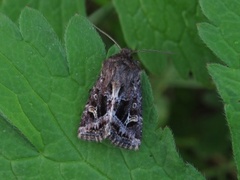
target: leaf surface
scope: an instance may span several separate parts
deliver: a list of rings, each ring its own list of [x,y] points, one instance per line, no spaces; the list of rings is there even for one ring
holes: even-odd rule
[[[6,179],[15,178],[30,179],[34,178],[45,179],[52,177],[60,179],[72,179],[76,178],[87,179],[158,179],[189,179],[205,179],[190,165],[184,163],[177,153],[171,131],[167,128],[157,129],[157,117],[153,102],[151,88],[147,76],[143,73],[142,78],[144,118],[143,138],[141,147],[139,151],[129,151],[112,146],[108,140],[102,143],[88,142],[77,139],[77,131],[80,121],[80,117],[88,97],[89,90],[97,79],[103,61],[106,55],[103,43],[93,27],[86,18],[79,16],[73,17],[68,24],[65,34],[65,47],[62,46],[52,28],[43,16],[37,11],[26,7],[21,14],[18,28],[10,19],[3,15],[0,16],[0,39],[0,69],[1,73],[0,80],[0,142],[0,175]]]
[[[200,36],[209,48],[223,61],[226,66],[218,64],[210,64],[208,68],[211,75],[223,100],[228,124],[230,130],[232,141],[233,150],[235,161],[238,171],[238,177],[239,179],[240,153],[240,142],[239,144],[240,134],[239,112],[240,106],[239,101],[240,95],[239,91],[240,85],[239,56],[240,48],[239,44],[240,34],[239,30],[240,26],[240,15],[239,11],[240,9],[240,5],[238,1],[234,1],[230,2],[225,0],[223,1],[205,0],[201,0],[200,3],[204,13],[209,19],[212,23],[201,23],[198,28]]]
[[[205,47],[204,47],[197,33],[196,24],[201,21],[206,20],[201,13],[198,1],[190,1],[186,0],[178,1],[169,1],[165,0],[161,1],[154,1],[134,0],[130,1],[118,0],[114,0],[113,2],[118,13],[123,32],[127,43],[130,48],[139,50],[144,49],[153,49],[173,53],[169,55],[153,53],[139,53],[140,58],[147,70],[156,75],[160,75],[166,68],[169,60],[173,60],[174,65],[182,77],[187,78],[191,77],[192,75],[199,81],[204,84],[209,84],[210,80],[206,67],[206,63],[213,62],[218,62],[217,58]]]

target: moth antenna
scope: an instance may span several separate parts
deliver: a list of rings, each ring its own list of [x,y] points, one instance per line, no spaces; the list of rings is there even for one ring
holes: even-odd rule
[[[117,47],[121,50],[122,49],[118,43],[108,34],[93,24],[92,24],[97,30],[109,38],[112,42],[116,44]]]
[[[143,49],[141,50],[137,50],[133,51],[133,53],[144,52],[144,53],[153,52],[165,54],[175,54],[172,52],[167,51],[163,51],[152,49]]]

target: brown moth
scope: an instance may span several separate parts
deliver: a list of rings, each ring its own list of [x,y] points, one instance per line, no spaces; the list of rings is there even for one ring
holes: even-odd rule
[[[108,139],[115,145],[122,148],[138,150],[141,143],[142,129],[142,105],[141,82],[140,78],[141,74],[141,70],[138,61],[132,59],[132,51],[128,49],[124,48],[121,52],[108,58],[103,64],[100,76],[91,90],[89,98],[82,115],[80,126],[78,130],[78,137],[84,140],[100,142],[105,139]]]

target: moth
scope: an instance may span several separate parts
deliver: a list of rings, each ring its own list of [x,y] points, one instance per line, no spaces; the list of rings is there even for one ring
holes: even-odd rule
[[[103,62],[101,73],[93,88],[91,89],[89,98],[82,115],[80,126],[78,130],[78,137],[84,140],[100,142],[105,139],[109,139],[111,143],[121,148],[138,150],[141,143],[142,131],[142,125],[143,121],[142,116],[142,105],[141,82],[141,69],[138,61],[132,59],[133,51],[123,48],[119,53],[110,57]]]

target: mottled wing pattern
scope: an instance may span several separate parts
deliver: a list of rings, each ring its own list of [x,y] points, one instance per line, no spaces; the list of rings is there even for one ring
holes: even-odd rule
[[[140,145],[141,141],[142,131],[142,106],[141,83],[140,76],[141,70],[138,64],[138,62],[133,60],[131,56],[131,50],[126,49],[122,53],[115,57],[113,63],[117,64],[114,72],[114,76],[112,78],[112,90],[119,93],[115,97],[116,99],[113,106],[113,110],[111,114],[112,116],[110,123],[111,125],[111,133],[109,137],[108,137],[114,145],[124,148],[129,149],[138,149]]]
[[[107,124],[109,124],[109,119],[106,108],[106,98],[102,95],[97,87],[95,85],[91,91],[89,99],[87,103],[83,112],[82,118],[79,129],[78,130],[78,138],[91,141],[95,141],[99,142],[106,138],[109,134],[107,131]]]
[[[133,60],[131,54],[133,53],[128,49],[123,49],[120,53],[113,56],[106,60],[103,65],[100,77],[91,91],[89,99],[82,116],[82,120],[78,132],[78,137],[85,140],[100,141],[107,138],[115,145],[124,148],[137,150],[141,144],[142,128],[142,106],[141,83],[140,76],[141,70],[137,61]]]

